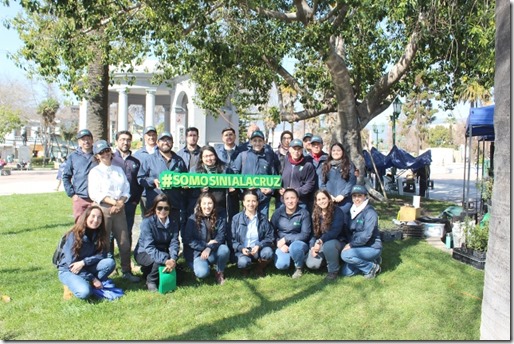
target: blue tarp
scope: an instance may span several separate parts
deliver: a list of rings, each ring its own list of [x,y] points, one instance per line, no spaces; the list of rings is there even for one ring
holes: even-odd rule
[[[494,104],[488,106],[476,108],[471,108],[466,124],[466,137],[473,136],[481,136],[480,140],[490,141],[494,141],[494,109],[495,107]]]
[[[431,150],[427,151],[416,158],[411,155],[407,152],[394,146],[386,157],[374,147],[371,148],[371,156],[372,156],[378,171],[380,175],[384,175],[386,169],[394,166],[399,169],[409,169],[416,170],[426,165],[431,165]],[[365,161],[366,167],[368,170],[374,172],[373,165],[371,161],[370,153],[364,149],[363,153]]]

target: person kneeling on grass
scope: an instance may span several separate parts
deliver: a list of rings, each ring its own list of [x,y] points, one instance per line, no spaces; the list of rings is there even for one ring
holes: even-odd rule
[[[100,289],[104,288],[102,284],[115,269],[115,261],[111,258],[107,258],[107,253],[109,249],[109,238],[106,229],[102,211],[100,207],[96,206],[91,206],[84,211],[75,224],[66,235],[66,239],[58,265],[58,275],[59,279],[65,286],[65,298],[70,297],[69,292],[71,291],[78,299],[87,299],[93,292],[93,288]]]
[[[159,266],[165,266],[163,272],[171,272],[176,267],[179,251],[179,233],[178,224],[169,216],[170,212],[170,204],[168,198],[165,194],[160,194],[155,197],[152,207],[148,209],[140,226],[140,234],[139,239],[134,251],[134,257],[136,261],[141,267],[148,290],[154,292],[158,291],[159,277]]]
[[[184,251],[184,256],[188,264],[193,270],[197,277],[202,279],[208,277],[210,270],[210,266],[215,264],[217,270],[215,276],[217,283],[221,285],[225,284],[224,270],[229,259],[230,253],[228,246],[224,244],[226,237],[226,231],[227,225],[225,216],[221,213],[216,213],[216,200],[212,193],[207,192],[203,192],[198,198],[194,213],[188,218],[183,235]]]
[[[274,237],[273,230],[268,220],[264,215],[257,211],[258,207],[258,195],[256,191],[252,189],[247,189],[243,194],[243,204],[244,210],[235,215],[232,220],[232,244],[237,260],[237,266],[246,274],[252,262],[258,261],[257,266],[255,271],[258,276],[264,276],[264,270],[273,257],[273,247]]]
[[[315,200],[312,217],[314,234],[310,241],[310,250],[307,257],[306,262],[307,267],[311,269],[319,269],[325,259],[326,260],[328,273],[325,279],[329,281],[337,279],[340,267],[339,260],[339,255],[344,244],[340,239],[342,239],[343,228],[345,217],[343,211],[335,205],[329,193],[325,188],[317,191],[314,196]]]
[[[275,231],[277,249],[275,251],[275,267],[280,270],[285,270],[289,268],[291,259],[293,260],[295,267],[295,271],[292,276],[293,280],[302,277],[302,270],[309,248],[308,243],[311,236],[311,218],[309,212],[305,209],[299,207],[299,197],[296,189],[286,189],[283,195],[284,204],[275,211],[270,221]]]
[[[345,245],[341,253],[341,257],[344,263],[342,270],[342,276],[352,276],[358,273],[363,273],[365,278],[373,279],[380,270],[382,246],[378,228],[378,216],[374,208],[368,203],[367,192],[366,188],[361,185],[355,185],[351,192],[353,204],[350,210],[351,219],[349,231],[349,243]]]

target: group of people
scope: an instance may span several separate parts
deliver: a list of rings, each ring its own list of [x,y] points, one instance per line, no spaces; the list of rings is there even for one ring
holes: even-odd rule
[[[165,130],[158,135],[155,126],[146,127],[144,131],[145,145],[134,153],[130,151],[132,136],[127,130],[116,133],[114,152],[105,140],[93,141],[93,135],[86,128],[77,133],[79,148],[68,156],[62,175],[65,191],[72,200],[76,224],[68,233],[63,257],[59,263],[59,279],[79,298],[88,297],[114,270],[114,239],[119,249],[122,277],[136,283],[141,279],[132,273],[131,252],[133,227],[136,207],[140,204],[143,220],[140,227],[140,236],[133,252],[135,260],[141,267],[142,277],[149,291],[158,291],[160,266],[169,272],[175,270],[181,250],[187,264],[199,279],[209,276],[211,267],[215,267],[215,278],[218,284],[225,284],[224,269],[232,261],[247,275],[253,264],[257,275],[263,275],[267,265],[273,262],[277,269],[286,270],[294,263],[293,279],[302,276],[304,265],[311,269],[319,269],[326,264],[328,272],[326,280],[335,280],[339,275],[350,276],[361,273],[367,278],[374,278],[380,269],[382,246],[378,230],[378,215],[368,202],[366,187],[355,184],[358,173],[340,143],[331,144],[328,154],[323,151],[323,139],[318,135],[306,134],[300,141],[289,131],[282,132],[279,146],[275,151],[266,143],[264,135],[254,123],[248,127],[248,141],[237,145],[234,128],[224,128],[221,133],[223,144],[215,147],[198,145],[199,131],[195,127],[186,128],[186,146],[175,153],[173,149],[173,135]],[[281,189],[259,188],[194,188],[184,187],[160,188],[159,176],[162,171],[256,175],[282,175]],[[275,211],[269,216],[271,198],[275,198]]]

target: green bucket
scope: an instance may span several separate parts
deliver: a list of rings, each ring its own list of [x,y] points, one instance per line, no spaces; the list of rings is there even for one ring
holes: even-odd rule
[[[170,272],[163,272],[164,267],[166,266],[160,266],[159,269],[159,284],[158,291],[162,294],[175,290],[177,285],[176,282],[176,269],[172,269],[174,270]]]

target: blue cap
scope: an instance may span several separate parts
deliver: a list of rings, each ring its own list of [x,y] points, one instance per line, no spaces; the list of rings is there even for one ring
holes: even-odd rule
[[[168,137],[172,139],[173,141],[173,137],[171,133],[167,131],[162,132],[159,136],[158,139],[159,140],[160,140],[166,137]]]
[[[301,140],[297,139],[295,139],[290,142],[289,147],[302,147],[303,149],[303,144]]]
[[[110,149],[110,147],[108,143],[104,140],[100,140],[96,142],[95,142],[93,146],[93,152],[94,154],[98,154],[102,151],[106,149]]]
[[[311,144],[314,143],[318,143],[323,144],[323,141],[321,137],[317,135],[313,135],[315,136],[312,136],[311,140]]]
[[[362,185],[354,185],[351,192],[352,196],[354,194],[362,194],[367,195],[368,193],[366,187]]]
[[[76,138],[79,139],[85,136],[90,136],[92,138],[93,136],[90,130],[87,129],[83,129],[81,130],[77,133]]]
[[[302,141],[303,139],[303,141],[307,138],[312,138],[313,136],[313,134],[311,133],[306,133],[303,137]]]
[[[157,131],[155,127],[153,126],[147,126],[144,131],[144,134],[146,134],[151,131],[153,131],[157,133]]]
[[[257,130],[253,132],[250,138],[251,139],[256,138],[254,137],[259,137],[263,139],[265,139],[265,137],[262,131],[258,130]]]

